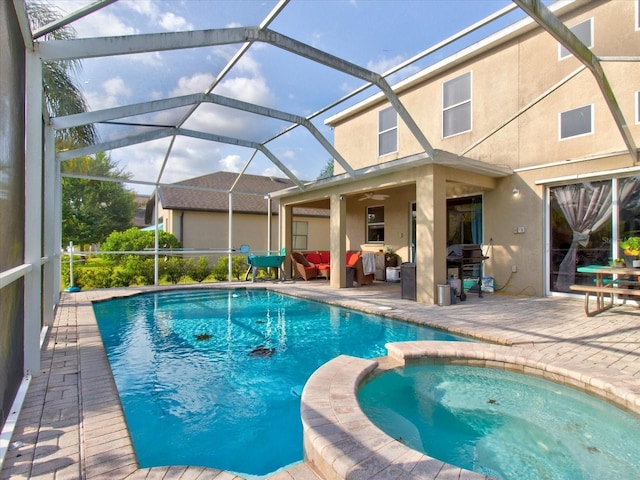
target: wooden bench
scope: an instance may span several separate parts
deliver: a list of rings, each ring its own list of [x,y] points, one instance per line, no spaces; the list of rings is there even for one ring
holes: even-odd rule
[[[638,282],[632,281],[627,281],[615,280],[607,285],[602,286],[592,285],[570,285],[570,290],[585,293],[585,301],[584,306],[586,315],[590,317],[598,314],[614,306],[614,295],[623,295],[640,297],[640,289],[625,288],[613,285],[627,284],[632,285],[638,285]],[[589,308],[589,298],[591,294],[596,294],[597,309],[592,311]],[[609,302],[605,304],[605,297],[608,297]]]

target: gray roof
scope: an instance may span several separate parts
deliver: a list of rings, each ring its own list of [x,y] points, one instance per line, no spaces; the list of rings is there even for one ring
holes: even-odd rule
[[[159,187],[159,198],[162,208],[172,210],[223,212],[228,212],[229,192],[240,173],[219,171],[215,173],[202,176],[179,182],[172,185]],[[268,193],[285,189],[295,185],[292,181],[286,178],[281,178],[252,175],[244,173],[240,178],[234,189],[233,202],[233,211],[237,213],[267,214],[267,200],[263,197]],[[302,216],[329,217],[329,211],[324,209],[310,208],[294,208],[294,215]],[[279,201],[275,198],[272,202],[272,213],[278,214]],[[182,188],[185,186],[192,186],[196,189]],[[155,201],[153,197],[149,201]]]

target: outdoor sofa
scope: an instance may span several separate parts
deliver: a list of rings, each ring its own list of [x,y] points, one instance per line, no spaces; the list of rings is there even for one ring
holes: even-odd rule
[[[293,278],[301,278],[305,281],[318,278],[330,279],[330,269],[331,263],[330,252],[326,251],[319,251],[307,252],[295,251],[290,253],[294,271]],[[373,274],[364,275],[361,251],[349,251],[346,255],[345,267],[347,268],[347,276],[348,280],[352,278],[358,285],[364,285],[373,283],[374,278]],[[349,269],[353,269],[351,276]]]

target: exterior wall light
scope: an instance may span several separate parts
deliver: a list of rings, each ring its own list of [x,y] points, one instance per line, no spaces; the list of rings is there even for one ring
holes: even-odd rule
[[[515,197],[519,196],[520,192],[521,191],[517,188],[514,188],[512,191],[513,196]]]

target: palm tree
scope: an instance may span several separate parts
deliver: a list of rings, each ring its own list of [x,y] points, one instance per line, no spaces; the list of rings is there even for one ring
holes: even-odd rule
[[[84,96],[74,82],[73,75],[80,67],[80,63],[76,61],[53,61],[43,63],[43,85],[45,100],[49,113],[53,116],[62,116],[84,112],[88,109]],[[94,144],[98,136],[93,124],[57,131],[57,143],[60,142],[80,146]],[[61,14],[50,5],[42,3],[26,3],[26,9],[33,31],[61,18]],[[76,34],[74,29],[65,25],[42,37],[43,40],[66,40],[74,38]]]

